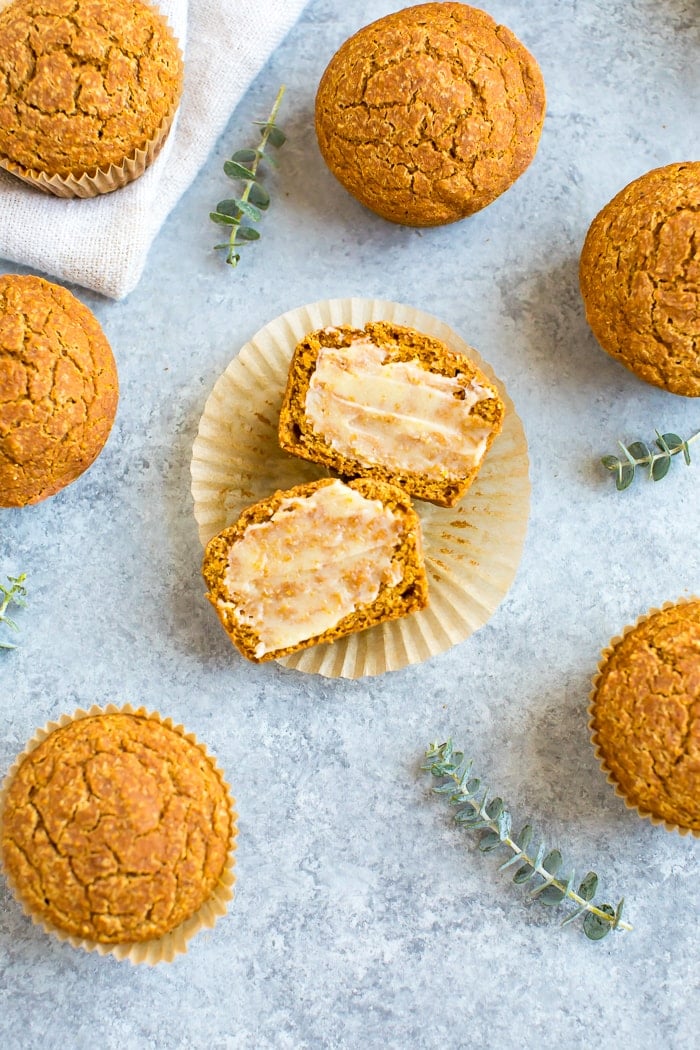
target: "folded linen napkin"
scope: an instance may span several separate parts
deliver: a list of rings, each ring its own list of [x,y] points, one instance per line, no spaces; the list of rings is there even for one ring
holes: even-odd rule
[[[185,55],[184,91],[178,115],[159,157],[137,181],[113,193],[87,200],[57,199],[27,186],[0,170],[0,257],[80,285],[118,300],[134,289],[143,271],[149,247],[167,215],[195,176],[249,84],[298,17],[307,0],[160,0],[159,6],[168,19]]]

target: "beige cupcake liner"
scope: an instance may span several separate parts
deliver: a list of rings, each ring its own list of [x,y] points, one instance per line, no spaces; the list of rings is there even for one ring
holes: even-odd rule
[[[55,926],[36,914],[27,906],[7,873],[3,873],[24,913],[48,934],[68,943],[75,948],[104,955],[111,955],[120,961],[127,960],[133,964],[155,965],[162,962],[170,962],[178,955],[187,951],[189,941],[200,929],[213,927],[217,919],[227,913],[228,904],[234,895],[235,876],[234,872],[237,831],[237,813],[223,773],[206,749],[193,734],[186,733],[182,725],[175,725],[171,719],[149,712],[143,707],[136,708],[129,704],[118,706],[110,704],[102,708],[95,705],[88,710],[78,709],[70,716],[64,715],[56,722],[50,722],[43,728],[37,729],[22,753],[17,757],[0,786],[0,837],[6,795],[11,783],[25,759],[54,731],[76,721],[97,715],[118,713],[140,715],[156,721],[175,732],[194,745],[205,755],[226,788],[232,829],[227,863],[213,894],[190,918],[160,938],[148,941],[107,944],[77,937]]]
[[[155,135],[143,148],[137,149],[120,164],[88,171],[79,176],[48,175],[39,169],[28,169],[0,155],[0,167],[27,184],[41,191],[60,198],[77,198],[88,199],[112,192],[139,178],[158,155],[166,140],[177,112],[182,91],[182,75],[174,107],[163,121]],[[162,24],[173,35],[169,22],[156,7],[147,0],[143,0]],[[13,0],[0,0],[0,11],[10,4]],[[182,67],[183,58],[182,50],[177,45]]]
[[[381,300],[353,298],[322,301],[292,310],[270,322],[245,344],[216,383],[206,403],[193,449],[191,469],[194,510],[202,545],[234,521],[245,507],[280,490],[324,476],[324,468],[281,451],[277,441],[277,424],[291,356],[295,345],[310,331],[330,325],[362,326],[373,319],[407,325],[441,340],[454,351],[466,354],[496,385],[507,409],[503,427],[486,457],[477,478],[457,507],[443,508],[418,500],[413,501],[422,523],[424,553],[429,583],[429,604],[425,610],[280,659],[280,663],[303,672],[354,679],[403,668],[436,655],[462,641],[487,622],[507,592],[515,576],[522,553],[529,511],[529,463],[524,428],[503,385],[477,353],[439,319],[409,306]]]
[[[655,826],[661,826],[667,831],[685,836],[689,834],[696,838],[700,838],[700,829],[692,829],[657,816],[650,810],[631,801],[624,792],[606,762],[605,756],[600,746],[595,724],[595,703],[598,685],[607,662],[620,642],[631,632],[658,613],[674,607],[698,601],[697,597],[681,597],[675,601],[667,601],[658,608],[652,608],[638,618],[634,624],[624,627],[621,634],[613,637],[601,653],[596,672],[593,677],[588,709],[589,720],[588,726],[595,755],[608,783],[612,785],[615,794],[622,799],[627,809],[634,811],[639,816],[650,821]]]

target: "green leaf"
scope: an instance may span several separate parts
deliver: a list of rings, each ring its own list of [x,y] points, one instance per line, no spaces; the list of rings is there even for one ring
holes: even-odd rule
[[[486,815],[493,820],[498,820],[504,808],[504,804],[501,798],[495,797],[485,808]]]
[[[513,878],[513,882],[517,884],[523,884],[530,880],[535,873],[535,869],[531,865],[527,864],[517,870]]]
[[[538,898],[541,903],[547,906],[554,906],[560,904],[566,895],[564,890],[550,884],[543,889]]]
[[[246,166],[252,164],[259,156],[259,151],[255,149],[242,149],[232,153],[232,161],[237,162]]]
[[[232,216],[217,212],[210,212],[210,220],[221,225],[235,226],[239,224],[240,220],[234,216]]]
[[[241,226],[237,235],[237,241],[245,241],[252,242],[260,239],[260,233],[254,228],[247,226]]]
[[[559,850],[553,848],[542,861],[542,867],[551,875],[556,875],[560,868],[562,863],[562,856]]]
[[[262,210],[267,210],[270,203],[270,196],[266,189],[259,183],[253,183],[250,188],[248,196],[249,201]]]
[[[233,179],[237,179],[247,181],[255,180],[256,173],[249,168],[238,162],[231,160],[227,160],[224,164],[224,171],[227,176]]]
[[[601,462],[606,469],[613,471],[617,471],[621,468],[621,463],[618,457],[611,455],[606,455],[601,458]]]
[[[621,468],[620,473],[616,481],[616,487],[618,491],[622,491],[628,488],[634,479],[635,471],[634,467],[630,465],[623,465]]]
[[[512,827],[512,819],[508,810],[503,810],[498,819],[498,832],[501,840],[510,838]]]
[[[271,126],[268,141],[276,148],[281,147],[286,141],[286,134],[276,125]]]
[[[239,214],[238,201],[235,199],[228,198],[230,199],[225,199],[219,202],[216,207],[216,212],[218,213],[235,217],[240,217]]]
[[[681,449],[685,443],[683,441],[678,435],[671,433],[666,433],[658,436],[657,445],[661,448],[670,452],[677,451]]]
[[[654,481],[660,480],[665,477],[669,470],[671,461],[670,456],[664,455],[655,459],[651,466],[651,476]]]
[[[489,852],[502,845],[501,839],[497,832],[489,830],[482,835],[479,841],[478,848],[483,852]]]
[[[236,202],[240,211],[249,219],[256,222],[260,220],[262,216],[261,211],[247,200],[239,199]]]
[[[652,454],[648,446],[642,441],[636,441],[628,446],[628,453],[637,461],[648,459]]]
[[[596,941],[602,939],[610,933],[613,927],[613,924],[592,912],[588,912],[583,921],[583,929],[586,936],[590,939]],[[614,921],[615,913],[613,908],[606,904],[600,904],[599,910],[609,915]]]
[[[515,841],[518,847],[522,850],[526,850],[533,838],[533,827],[527,823],[521,830]]]
[[[589,871],[584,878],[578,888],[578,895],[584,900],[590,902],[594,897],[598,887],[598,877],[595,872]]]

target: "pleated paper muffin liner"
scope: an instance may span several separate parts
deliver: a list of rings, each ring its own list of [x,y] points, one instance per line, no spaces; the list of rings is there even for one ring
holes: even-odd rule
[[[480,355],[439,319],[412,307],[382,300],[353,298],[321,301],[288,312],[267,324],[243,347],[217,381],[205,405],[194,446],[191,467],[194,510],[202,545],[236,520],[244,508],[276,492],[326,475],[323,467],[282,452],[277,439],[279,414],[294,346],[310,331],[332,325],[362,327],[371,320],[402,324],[442,340],[451,350],[465,354],[497,387],[506,407],[503,429],[495,439],[471,488],[453,509],[413,500],[422,524],[424,553],[429,584],[429,603],[426,609],[326,644],[302,650],[278,661],[288,667],[329,677],[361,678],[414,665],[459,643],[488,621],[513,582],[521,557],[528,520],[530,490],[527,445],[523,426],[503,385]]]
[[[25,168],[0,154],[0,167],[27,184],[41,191],[60,198],[77,198],[88,199],[112,192],[139,178],[158,155],[166,140],[178,111],[183,85],[183,76],[181,72],[179,88],[176,92],[174,104],[153,137],[142,147],[134,150],[119,164],[112,164],[105,168],[91,169],[79,175],[50,175],[39,169]],[[156,6],[146,0],[142,0],[172,37],[173,33],[169,23]],[[10,4],[13,0],[0,0],[0,11]],[[183,54],[178,44],[181,70],[183,66]]]
[[[663,827],[666,831],[678,833],[682,836],[691,835],[696,838],[700,838],[700,829],[694,829],[661,817],[643,805],[636,803],[627,796],[607,762],[605,754],[601,746],[596,726],[595,709],[598,686],[607,663],[617,647],[627,635],[662,611],[698,601],[697,597],[682,597],[674,601],[667,601],[658,608],[652,608],[638,618],[634,624],[625,626],[620,634],[613,637],[601,653],[596,672],[593,677],[588,709],[589,718],[588,725],[591,741],[597,761],[607,781],[613,788],[615,793],[624,803],[627,809],[634,811],[642,818],[648,820],[655,826]]]
[[[75,948],[104,955],[110,955],[120,961],[127,960],[133,964],[155,965],[162,962],[172,962],[176,956],[187,951],[188,943],[201,929],[213,927],[217,919],[225,914],[234,895],[235,876],[234,872],[237,829],[235,803],[221,769],[195,735],[186,732],[183,726],[174,724],[172,720],[142,707],[136,708],[129,704],[118,706],[111,704],[104,707],[94,706],[88,710],[78,709],[71,716],[63,715],[57,722],[50,722],[43,728],[37,729],[22,753],[17,757],[0,786],[0,839],[6,796],[13,780],[26,758],[53,732],[75,721],[105,714],[130,714],[144,717],[160,724],[178,734],[201,751],[225,789],[231,828],[226,865],[212,894],[193,915],[159,938],[146,941],[109,944],[75,936],[54,925],[32,910],[22,897],[20,888],[16,886],[8,873],[2,871],[12,891],[25,914],[48,934],[68,943]]]

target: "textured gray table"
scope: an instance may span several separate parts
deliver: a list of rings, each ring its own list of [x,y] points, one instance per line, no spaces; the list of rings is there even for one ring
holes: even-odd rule
[[[694,0],[541,0],[531,4],[493,0],[488,10],[515,31],[540,60],[548,91],[548,114],[537,159],[514,188],[480,215],[452,227],[421,231],[387,225],[351,200],[322,166],[311,125],[315,86],[332,52],[352,31],[401,4],[379,0],[315,1],[251,88],[206,166],[158,236],[138,290],[118,305],[76,290],[98,315],[115,350],[123,386],[117,422],[105,452],[85,477],[46,504],[1,514],[0,574],[28,571],[31,604],[21,615],[21,648],[0,657],[0,774],[39,723],[90,702],[141,702],[183,722],[211,747],[228,774],[240,809],[237,897],[228,915],[169,967],[136,968],[60,946],[27,922],[0,880],[0,1044],[5,1048],[198,1048],[679,1047],[698,1047],[697,841],[667,834],[628,813],[601,776],[588,741],[586,710],[590,676],[606,641],[647,608],[700,589],[700,468],[673,464],[672,476],[656,486],[641,480],[620,496],[596,462],[619,439],[652,438],[655,426],[687,434],[700,427],[698,404],[645,386],[601,353],[585,323],[576,278],[578,252],[590,219],[619,188],[653,166],[698,156],[700,13]],[[225,365],[258,328],[286,309],[329,296],[384,296],[436,313],[481,351],[505,382],[528,431],[534,499],[524,555],[514,585],[488,625],[441,657],[381,678],[349,683],[243,662],[229,646],[203,596],[189,484],[190,451],[206,396]],[[529,816],[580,872],[594,866],[610,899],[625,894],[635,930],[592,945],[576,926],[558,929],[559,914],[532,904],[456,825],[419,770],[424,745],[451,732],[519,819]],[[261,239],[234,273],[210,250],[217,233],[206,217],[225,187],[220,165],[232,148],[248,143],[251,120],[264,117],[280,83],[289,86],[281,120],[288,133]]]

